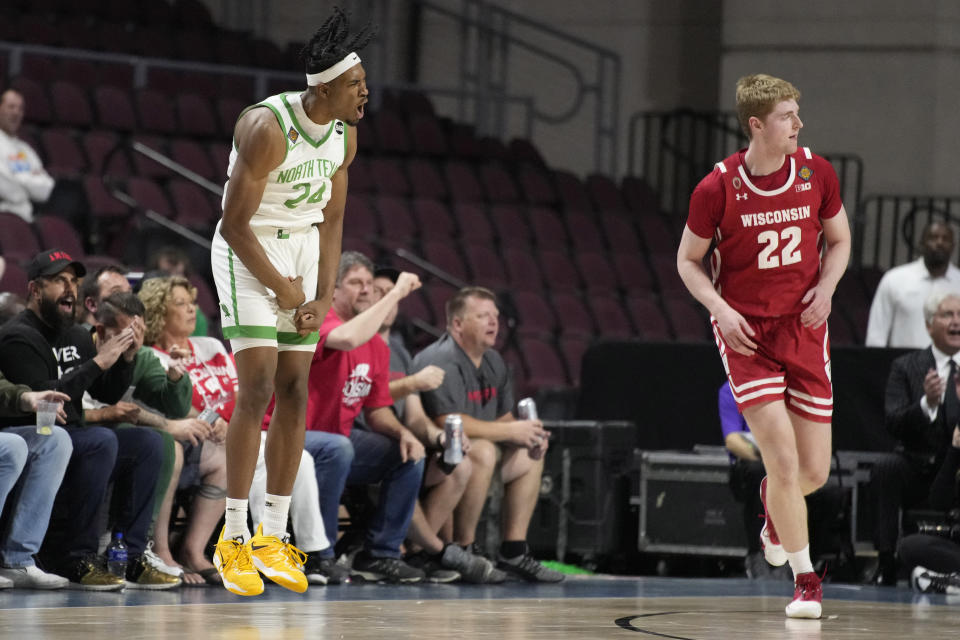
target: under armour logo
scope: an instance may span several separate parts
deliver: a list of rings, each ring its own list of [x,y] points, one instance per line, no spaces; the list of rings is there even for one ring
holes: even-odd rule
[[[739,202],[742,198],[742,200],[747,200],[748,196],[748,194],[738,194],[740,193],[736,194],[736,198]]]

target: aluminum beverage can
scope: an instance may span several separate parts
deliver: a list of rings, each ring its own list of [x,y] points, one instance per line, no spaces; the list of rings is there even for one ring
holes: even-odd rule
[[[519,417],[523,420],[538,420],[538,415],[536,405],[533,398],[528,397],[518,401],[518,411]],[[535,447],[529,449],[528,453],[531,459],[537,460],[543,457],[544,451],[541,440]]]
[[[447,416],[444,426],[445,438],[445,446],[443,456],[443,462],[451,467],[460,463],[463,459],[462,446],[462,417],[458,414],[452,414]]]
[[[538,418],[537,408],[533,398],[528,397],[520,400],[518,403],[518,411],[519,417],[523,420],[537,420]]]

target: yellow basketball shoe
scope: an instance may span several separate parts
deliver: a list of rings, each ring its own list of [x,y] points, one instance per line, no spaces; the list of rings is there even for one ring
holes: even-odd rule
[[[252,560],[250,543],[244,544],[241,537],[224,540],[222,529],[213,556],[213,562],[222,579],[225,588],[233,593],[243,596],[253,596],[261,594],[264,589],[264,584]]]
[[[303,567],[306,560],[306,554],[289,543],[286,536],[282,539],[275,536],[265,536],[262,532],[262,523],[249,543],[252,554],[253,564],[262,574],[274,582],[297,593],[304,593],[309,583],[303,572]]]

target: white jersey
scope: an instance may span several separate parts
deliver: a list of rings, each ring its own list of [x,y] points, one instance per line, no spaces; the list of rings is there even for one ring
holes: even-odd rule
[[[298,91],[273,95],[247,109],[264,106],[273,112],[285,134],[287,145],[286,156],[280,165],[269,174],[260,205],[249,222],[251,228],[268,227],[296,230],[324,222],[323,210],[331,196],[332,186],[331,178],[345,160],[348,130],[344,122],[337,119],[325,124],[316,124],[306,115]],[[224,201],[237,155],[235,139],[227,170],[228,179],[224,188]]]

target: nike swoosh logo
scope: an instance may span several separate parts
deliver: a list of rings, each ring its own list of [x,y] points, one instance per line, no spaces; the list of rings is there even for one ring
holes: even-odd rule
[[[266,548],[270,545],[262,545],[256,546],[251,544],[251,549],[254,551],[260,550],[261,549]]]

